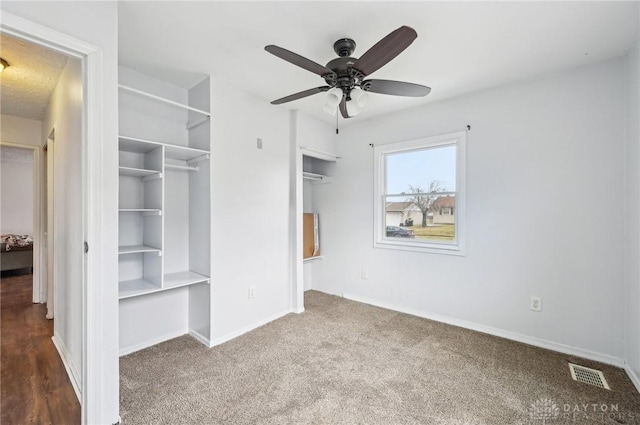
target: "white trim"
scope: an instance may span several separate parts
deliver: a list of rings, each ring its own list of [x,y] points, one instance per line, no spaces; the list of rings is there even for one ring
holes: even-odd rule
[[[640,378],[627,362],[625,362],[624,369],[638,392],[640,393]]]
[[[119,352],[119,356],[124,356],[167,341],[187,334],[189,333],[187,329],[181,329],[181,330],[170,332],[148,340],[146,340],[137,344],[123,348],[120,348]]]
[[[303,186],[303,150],[298,147],[298,110],[291,110],[289,115],[290,125],[290,144],[292,156],[291,160],[292,162],[290,169],[292,174],[290,193],[292,201],[291,224],[292,228],[290,257],[292,261],[291,304],[292,311],[297,311],[304,310],[304,280],[303,257]]]
[[[81,394],[81,390],[78,384],[77,377],[79,374],[76,368],[70,360],[70,356],[69,351],[63,341],[54,334],[51,339],[53,343],[59,354],[65,368],[70,379],[69,379],[71,383],[79,402],[81,402],[82,398]]]
[[[246,333],[256,329],[280,318],[286,315],[294,312],[294,310],[290,308],[285,310],[270,317],[259,321],[252,324],[241,329],[234,331],[223,336],[210,341],[209,347],[213,347],[229,341],[242,335]]]
[[[380,248],[462,256],[466,255],[465,248],[465,230],[466,218],[465,214],[466,174],[466,131],[450,133],[406,141],[375,146],[373,158],[374,178],[373,208],[374,216],[374,237],[373,244],[374,248]],[[436,148],[449,145],[456,147],[456,191],[455,226],[456,235],[454,243],[423,242],[412,239],[403,240],[386,238],[385,211],[384,207],[386,200],[385,196],[390,196],[386,192],[386,177],[385,156],[389,154],[422,150],[426,148]]]
[[[32,303],[44,303],[43,287],[46,280],[42,277],[41,258],[42,246],[44,239],[42,232],[42,198],[42,186],[41,175],[42,163],[41,156],[42,146],[38,145],[26,145],[18,143],[4,142],[0,142],[0,146],[31,150],[33,154],[32,160],[33,174],[32,196],[33,208],[32,236],[34,240],[32,255],[33,254]]]
[[[82,60],[83,68],[83,131],[83,164],[84,234],[90,246],[90,252],[85,256],[83,305],[82,312],[82,383],[81,420],[83,424],[114,422],[103,417],[103,378],[106,373],[102,349],[105,345],[102,319],[104,311],[103,306],[103,268],[102,247],[104,242],[102,219],[102,208],[103,204],[102,185],[104,174],[102,167],[102,154],[104,126],[102,110],[103,90],[103,64],[102,51],[93,45],[42,25],[4,11],[0,16],[0,30],[5,33],[41,45]]]
[[[506,330],[492,327],[421,310],[399,306],[365,297],[353,294],[343,293],[343,298],[419,317],[492,335],[538,347],[595,361],[619,367],[624,367],[625,363],[623,359],[613,356],[584,349],[563,344]]]
[[[210,342],[209,339],[200,333],[194,330],[190,330],[189,329],[188,334],[202,343],[206,346],[210,346]]]

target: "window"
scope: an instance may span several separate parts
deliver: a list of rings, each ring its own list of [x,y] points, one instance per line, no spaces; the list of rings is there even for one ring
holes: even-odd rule
[[[463,255],[464,235],[464,208],[465,152],[466,132],[455,133],[374,147],[375,164],[374,247],[383,248]]]

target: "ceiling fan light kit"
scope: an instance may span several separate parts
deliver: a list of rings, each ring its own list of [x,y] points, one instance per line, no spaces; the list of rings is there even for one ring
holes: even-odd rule
[[[333,116],[336,115],[338,107],[344,95],[342,89],[335,87],[329,90],[328,89],[324,108],[323,106],[324,111]]]
[[[344,118],[349,118],[360,113],[366,104],[369,96],[367,92],[390,95],[416,97],[426,96],[430,92],[430,88],[422,85],[388,80],[364,80],[367,76],[382,67],[406,49],[417,37],[417,33],[411,27],[403,26],[389,34],[377,43],[359,58],[350,57],[357,45],[352,39],[344,38],[336,41],[333,46],[334,50],[339,57],[328,62],[326,66],[321,65],[297,54],[277,46],[271,45],[266,46],[265,50],[282,59],[316,74],[322,77],[327,85],[307,90],[270,102],[277,105],[327,91],[326,101],[323,109],[328,113],[334,116],[338,108]]]

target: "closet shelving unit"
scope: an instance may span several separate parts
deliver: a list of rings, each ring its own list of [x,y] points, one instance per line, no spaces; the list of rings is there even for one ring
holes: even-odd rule
[[[167,246],[166,235],[169,227],[193,218],[192,206],[174,207],[173,217],[168,217],[167,210],[170,205],[184,203],[184,199],[170,199],[175,193],[201,191],[201,195],[194,192],[193,196],[208,197],[210,151],[200,147],[209,145],[209,131],[197,129],[210,121],[210,112],[135,88],[120,84],[120,90],[144,100],[187,111],[189,118],[185,124],[187,134],[186,141],[188,146],[126,135],[119,135],[120,185],[119,213],[120,217],[119,254],[119,298],[124,299],[146,295],[192,285],[210,283],[208,272],[204,274],[202,262],[193,270],[188,259],[182,254],[173,259],[166,254],[171,247],[174,251],[205,249],[208,253],[208,247],[194,246],[200,243],[209,243],[209,236],[192,242],[191,235],[195,229],[187,228],[188,236],[180,238],[184,246],[179,247]],[[183,173],[205,173],[200,177],[184,176]],[[172,179],[172,187],[168,188],[167,179]],[[202,163],[206,163],[205,169],[201,170]],[[209,212],[204,210],[201,215]]]
[[[323,183],[331,183],[332,179],[331,175],[333,170],[334,164],[338,161],[339,157],[331,153],[305,146],[301,146],[300,149],[302,156],[302,176],[303,180],[307,181],[312,185]],[[312,201],[313,195],[313,186],[303,186],[303,212],[308,213],[316,212]],[[325,258],[321,255],[315,256],[303,259],[303,264],[307,264]],[[311,278],[308,274],[306,277]]]
[[[300,147],[303,158],[303,167],[302,176],[304,180],[309,180],[312,184],[327,183],[332,182],[332,177],[328,175],[331,169],[331,164],[335,163],[339,158],[336,155],[309,147]]]

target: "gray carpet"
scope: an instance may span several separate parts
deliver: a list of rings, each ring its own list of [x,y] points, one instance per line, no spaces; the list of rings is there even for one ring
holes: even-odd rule
[[[209,349],[190,337],[184,336],[121,358],[121,414],[124,424],[494,424],[640,424],[640,397],[623,370],[491,336],[315,292],[310,290],[305,296],[306,313],[291,314],[222,345]],[[603,370],[612,391],[572,381],[567,365],[568,361]]]

